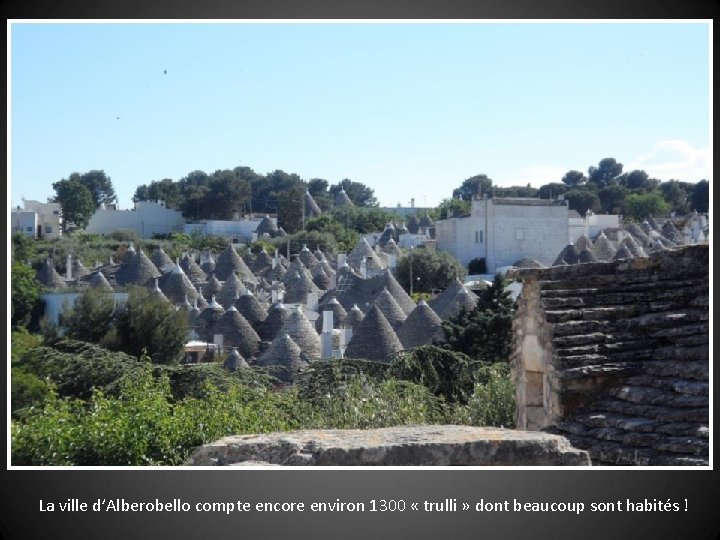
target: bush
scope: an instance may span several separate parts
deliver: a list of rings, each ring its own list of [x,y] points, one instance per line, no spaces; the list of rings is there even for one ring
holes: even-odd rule
[[[479,426],[491,426],[513,428],[515,424],[514,416],[515,412],[515,391],[511,377],[509,364],[496,363],[494,364],[487,364],[479,368],[478,373],[479,382],[475,386],[474,391],[466,406],[459,407],[455,412],[454,422],[458,423]]]

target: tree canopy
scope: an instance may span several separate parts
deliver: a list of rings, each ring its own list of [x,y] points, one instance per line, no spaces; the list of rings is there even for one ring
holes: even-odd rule
[[[410,291],[411,274],[412,272],[412,293],[420,292],[429,293],[442,290],[455,278],[463,278],[467,272],[464,266],[449,253],[424,249],[412,249],[409,254],[404,255],[398,260],[395,274],[398,281],[406,291]]]
[[[60,203],[63,214],[63,226],[65,231],[69,231],[73,228],[85,228],[96,209],[97,206],[93,198],[93,194],[87,186],[72,174],[70,179],[63,179],[52,184],[56,194],[54,201]]]
[[[493,181],[484,174],[478,174],[463,181],[460,187],[453,190],[452,197],[468,201],[472,200],[475,195],[487,196],[491,197],[493,193],[492,191]]]

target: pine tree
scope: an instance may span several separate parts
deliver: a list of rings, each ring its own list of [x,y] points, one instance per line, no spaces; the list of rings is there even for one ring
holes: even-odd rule
[[[444,342],[440,345],[450,350],[462,352],[473,358],[489,362],[500,362],[508,361],[511,347],[511,332],[514,303],[505,289],[504,279],[497,273],[492,285],[483,290],[478,294],[479,300],[475,308],[469,311],[464,309],[455,316],[443,322]]]

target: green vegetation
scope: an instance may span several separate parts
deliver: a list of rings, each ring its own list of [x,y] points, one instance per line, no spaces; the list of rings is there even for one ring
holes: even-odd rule
[[[509,293],[504,290],[505,283],[502,277],[497,273],[492,285],[477,292],[479,299],[475,308],[469,311],[463,310],[455,316],[442,323],[444,334],[444,340],[442,346],[454,351],[462,352],[474,358],[487,362],[508,362],[510,353],[512,324],[514,303],[509,297]]]
[[[314,364],[293,388],[275,390],[273,378],[255,367],[228,374],[219,364],[171,366],[152,365],[147,357],[139,359],[81,342],[61,341],[54,346],[28,350],[13,369],[12,463],[16,465],[175,465],[183,463],[195,447],[226,435],[317,428],[374,428],[405,424],[468,423],[475,425],[512,425],[514,396],[508,372],[435,347],[425,347],[400,354],[392,364],[344,360]]]
[[[445,252],[436,251],[425,249],[415,249],[404,255],[398,260],[395,275],[401,286],[408,291],[429,293],[442,290],[456,277],[462,279],[468,271],[453,256]],[[412,273],[412,288],[410,285]]]

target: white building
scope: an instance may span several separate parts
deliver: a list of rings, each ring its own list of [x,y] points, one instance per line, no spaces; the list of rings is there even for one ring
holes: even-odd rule
[[[27,236],[38,239],[46,239],[50,240],[58,238],[62,235],[62,218],[61,205],[58,203],[41,203],[37,201],[23,199],[23,208],[18,207],[15,209],[11,210],[11,222],[10,226],[12,232],[21,232]]]
[[[185,220],[179,211],[166,208],[163,201],[137,201],[133,210],[118,210],[113,207],[102,207],[95,212],[91,218],[85,231],[89,233],[102,234],[107,234],[117,231],[135,231],[141,239],[151,238],[157,234],[167,234],[175,232],[183,232],[185,227]]]
[[[472,200],[471,215],[440,220],[435,223],[435,237],[438,250],[449,252],[465,266],[474,259],[485,259],[487,274],[493,274],[500,268],[509,266],[523,258],[534,259],[546,265],[551,265],[559,253],[569,242],[569,214],[567,202],[563,200],[524,198],[484,198]]]
[[[595,214],[589,209],[583,217],[575,211],[570,211],[568,220],[569,234],[569,243],[574,243],[582,234],[593,241],[602,230],[609,228],[621,228],[620,215],[599,214]]]
[[[246,218],[239,220],[204,220],[198,223],[189,223],[185,225],[184,230],[186,233],[190,234],[196,231],[206,236],[215,236],[225,238],[234,243],[240,243],[257,240],[256,230],[263,218],[254,217],[250,218]],[[271,216],[269,219],[277,226],[277,218]]]

